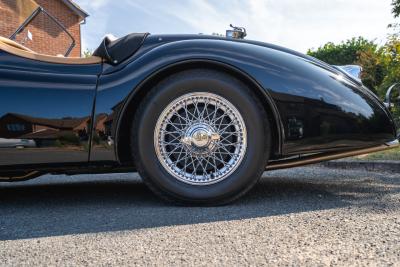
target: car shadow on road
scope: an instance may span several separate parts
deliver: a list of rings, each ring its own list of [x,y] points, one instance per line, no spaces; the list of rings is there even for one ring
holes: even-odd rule
[[[50,176],[23,184],[0,185],[0,240],[9,240],[77,234],[107,232],[159,227],[205,223],[256,218],[312,211],[342,208],[352,204],[352,199],[361,188],[353,183],[334,183],[330,180],[324,181],[296,177],[284,176],[278,173],[263,178],[249,194],[232,204],[219,207],[178,207],[163,202],[156,198],[139,179],[127,174],[121,176],[109,175],[99,175],[89,179],[71,179],[65,176],[57,181]],[[382,193],[380,187],[367,190],[378,195]],[[348,192],[344,197],[340,192]]]

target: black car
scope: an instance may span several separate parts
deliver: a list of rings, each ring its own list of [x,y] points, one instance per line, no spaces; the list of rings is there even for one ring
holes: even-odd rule
[[[395,125],[388,109],[359,79],[355,74],[291,50],[262,42],[243,40],[245,33],[236,27],[226,38],[202,35],[156,35],[134,33],[119,39],[105,38],[91,58],[71,58],[40,55],[7,38],[0,38],[0,139],[32,140],[35,146],[20,148],[0,147],[0,176],[3,181],[19,181],[33,178],[46,173],[67,174],[138,171],[148,186],[162,198],[180,203],[205,204],[223,204],[238,198],[255,185],[264,171],[292,167],[382,150],[398,146]]]

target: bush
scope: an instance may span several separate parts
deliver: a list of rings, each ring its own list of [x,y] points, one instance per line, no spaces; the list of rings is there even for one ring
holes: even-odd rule
[[[73,133],[65,133],[58,138],[59,142],[63,145],[74,145],[79,146],[80,144],[80,140],[78,136]]]
[[[93,135],[92,140],[93,144],[97,144],[96,145],[100,144],[101,139],[100,139],[99,135],[95,132]]]

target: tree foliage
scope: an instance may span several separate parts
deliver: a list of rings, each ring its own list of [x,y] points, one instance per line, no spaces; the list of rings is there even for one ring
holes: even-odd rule
[[[321,60],[333,65],[342,65],[353,64],[358,60],[360,51],[372,51],[376,50],[377,46],[374,42],[367,40],[361,36],[357,38],[353,38],[344,42],[337,44],[330,42],[320,47],[316,50],[309,50],[308,54]]]
[[[363,70],[361,74],[361,78],[364,85],[371,89],[376,93],[380,94],[380,88],[385,77],[386,73],[386,67],[382,59],[382,49],[368,49],[370,50],[359,51],[357,60],[353,63],[362,66]]]
[[[385,67],[385,76],[381,85],[381,87],[386,88],[393,84],[393,83],[400,82],[400,39],[398,35],[394,34],[389,37],[387,43],[382,48],[382,61]]]
[[[83,53],[83,56],[84,58],[88,58],[92,56],[93,52],[93,51],[87,48],[86,49]]]
[[[395,17],[399,17],[400,15],[400,0],[392,0],[392,4],[393,8],[392,11]]]

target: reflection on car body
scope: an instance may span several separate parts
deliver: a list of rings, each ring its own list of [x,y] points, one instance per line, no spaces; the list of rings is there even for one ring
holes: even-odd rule
[[[34,140],[20,139],[12,139],[0,138],[0,148],[32,148],[36,147],[36,144]]]

